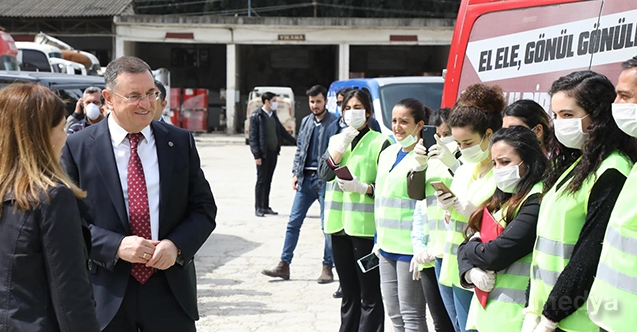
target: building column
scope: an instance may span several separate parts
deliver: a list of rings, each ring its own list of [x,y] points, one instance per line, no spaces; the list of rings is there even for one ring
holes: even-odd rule
[[[339,44],[338,68],[338,80],[346,80],[350,78],[349,76],[350,68],[349,70],[350,56],[350,51],[349,44]]]
[[[238,102],[237,98],[239,94],[237,87],[238,68],[237,63],[237,51],[236,53],[237,45],[235,44],[227,44],[226,67],[226,119],[227,117],[226,130],[227,134],[234,134],[235,132],[237,115],[237,110],[236,106]]]
[[[128,41],[116,36],[115,39],[114,51],[114,55],[113,59],[119,58],[119,57],[127,55],[134,55],[132,42]]]

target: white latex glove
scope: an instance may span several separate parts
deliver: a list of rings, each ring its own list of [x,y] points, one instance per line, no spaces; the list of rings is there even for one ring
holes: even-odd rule
[[[379,247],[378,243],[375,243],[372,249],[372,251],[376,256],[380,258],[381,254],[380,256],[380,245]]]
[[[481,237],[480,232],[475,232],[471,237],[469,240],[471,241],[472,240],[476,239],[481,240]]]
[[[453,207],[456,211],[462,215],[467,218],[470,218],[471,214],[476,210],[476,206],[474,205],[469,201],[459,200],[461,199],[456,199],[453,203]]]
[[[465,273],[465,280],[469,283],[474,285],[481,290],[486,292],[490,292],[494,287],[496,275],[493,271],[485,271],[479,268],[473,267],[469,272]]]
[[[421,276],[420,275],[420,268],[419,264],[416,259],[416,256],[413,256],[411,260],[410,265],[409,272],[412,272],[412,279],[415,280],[420,280]]]
[[[427,162],[429,158],[427,154],[427,149],[423,144],[423,139],[420,139],[414,148],[414,156],[415,164],[413,168],[413,170],[419,172],[419,171],[423,171],[427,166]]]
[[[454,155],[445,145],[440,139],[437,135],[433,135],[436,141],[436,144],[432,145],[429,149],[428,157],[438,159],[445,165],[450,168],[456,163],[456,159]]]
[[[353,192],[358,193],[362,195],[366,194],[369,185],[361,182],[362,181],[358,180],[356,176],[353,176],[353,179],[348,181],[349,180],[345,180],[338,178],[337,177],[338,184],[341,189],[342,190],[346,192]]]
[[[349,126],[344,128],[341,133],[336,136],[337,138],[333,139],[328,149],[330,151],[334,151],[339,153],[344,154],[347,149],[356,136],[359,134],[359,131],[355,128]]]
[[[528,312],[528,308],[521,310],[525,317],[523,323],[522,327],[521,332],[533,332],[538,325],[540,320],[540,317],[534,314]]]
[[[551,332],[555,331],[557,327],[557,323],[553,322],[546,318],[546,317],[542,316],[540,321],[536,328],[532,331],[535,332]]]
[[[442,191],[437,190],[439,191],[435,191],[435,195],[438,201],[438,205],[445,211],[449,211],[453,208],[455,203],[457,202],[457,198],[450,193],[445,193]]]
[[[415,258],[417,263],[422,264],[429,264],[433,262],[435,260],[435,256],[431,254],[430,253],[427,249],[421,249],[414,254],[414,258]]]

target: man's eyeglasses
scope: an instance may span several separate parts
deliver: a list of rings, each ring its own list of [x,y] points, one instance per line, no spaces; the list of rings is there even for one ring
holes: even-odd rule
[[[153,102],[159,99],[161,94],[159,91],[150,92],[150,93],[143,95],[137,95],[137,94],[127,97],[117,93],[115,91],[109,90],[111,92],[131,104],[137,104],[141,102],[143,100],[148,98],[149,102]]]

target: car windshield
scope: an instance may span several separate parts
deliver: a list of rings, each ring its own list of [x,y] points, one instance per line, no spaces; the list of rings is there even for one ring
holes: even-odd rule
[[[422,82],[420,83],[404,83],[392,84],[384,86],[379,89],[380,101],[383,112],[383,122],[391,128],[392,118],[392,112],[394,105],[404,98],[414,98],[420,101],[431,109],[436,110],[440,108],[443,87],[443,83],[428,83]]]
[[[61,52],[50,52],[49,55],[50,58],[58,58],[62,59],[63,57]]]

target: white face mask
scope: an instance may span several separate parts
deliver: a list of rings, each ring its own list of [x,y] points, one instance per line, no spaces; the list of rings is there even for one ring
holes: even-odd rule
[[[612,114],[615,121],[620,129],[625,133],[633,137],[637,137],[637,104],[631,103],[613,103],[612,106]]]
[[[96,120],[101,114],[100,107],[92,103],[89,103],[89,104],[85,106],[85,110],[87,118],[91,120]]]
[[[484,160],[489,157],[490,153],[490,149],[482,150],[481,145],[486,135],[484,136],[480,142],[480,143],[470,147],[461,150],[463,158],[470,163],[478,163]]]
[[[521,179],[519,167],[523,162],[521,163],[517,165],[504,167],[500,168],[494,168],[493,173],[497,186],[500,190],[506,193],[516,193],[517,186]]]
[[[458,147],[457,143],[453,137],[454,136],[448,136],[440,138],[440,140],[447,149],[452,152],[456,151],[457,147]]]
[[[346,110],[343,114],[343,119],[346,124],[356,129],[360,128],[366,121],[366,111],[363,109],[349,109],[351,110]]]
[[[417,141],[415,136],[413,136],[413,133],[417,131],[415,130],[419,127],[415,126],[417,127],[412,131],[410,135],[407,136],[401,140],[398,140],[398,142],[403,148],[407,148],[416,143]]]
[[[582,120],[589,116],[587,115],[581,118],[563,119],[554,119],[554,129],[556,137],[558,141],[568,148],[575,149],[581,149],[585,141],[588,137],[588,134],[584,133],[582,127]]]
[[[276,101],[275,101],[271,103],[271,111],[273,111],[277,110],[278,106],[278,102]]]

